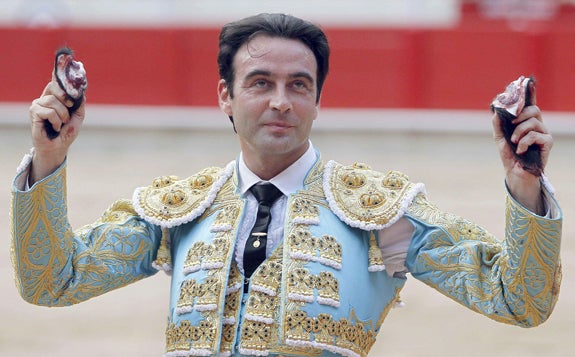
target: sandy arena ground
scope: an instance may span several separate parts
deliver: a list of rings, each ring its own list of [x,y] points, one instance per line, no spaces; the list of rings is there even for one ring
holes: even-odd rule
[[[0,249],[0,355],[14,357],[67,356],[162,356],[168,297],[169,278],[162,273],[146,280],[75,306],[64,308],[33,307],[20,299],[13,283],[13,274],[9,258],[9,223],[10,185],[15,169],[30,145],[28,127],[8,125],[0,127],[0,201],[4,209],[0,210],[2,245]],[[560,299],[549,321],[537,328],[525,329],[499,324],[469,311],[410,277],[402,296],[407,306],[392,311],[385,323],[370,356],[556,356],[572,356],[575,345],[575,286],[573,278],[575,271],[575,194],[574,175],[575,141],[573,136],[556,133],[556,142],[547,172],[555,188],[564,212],[563,250],[564,276]],[[363,161],[380,170],[396,169],[407,173],[413,181],[424,182],[431,200],[444,209],[474,220],[498,236],[503,236],[504,203],[502,170],[489,131],[465,134],[390,131],[383,127],[366,130],[329,130],[324,126],[313,134],[314,145],[321,149],[324,159],[334,158],[343,163]],[[86,126],[70,153],[68,167],[68,182],[70,221],[74,228],[93,222],[116,198],[130,198],[135,187],[149,184],[157,176],[171,174],[185,177],[209,165],[224,165],[236,156],[238,149],[237,141],[229,127],[223,130],[185,129],[143,130]]]

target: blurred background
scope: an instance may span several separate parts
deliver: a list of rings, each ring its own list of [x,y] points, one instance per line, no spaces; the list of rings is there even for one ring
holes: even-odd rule
[[[406,172],[413,181],[425,182],[430,198],[442,208],[477,221],[498,236],[503,237],[503,175],[492,139],[489,106],[492,98],[520,75],[534,75],[537,81],[537,100],[556,142],[547,171],[565,213],[563,250],[564,280],[559,302],[550,320],[540,327],[527,330],[498,324],[469,312],[411,278],[402,294],[407,307],[391,311],[370,356],[571,356],[574,347],[575,291],[571,275],[575,271],[574,214],[575,100],[575,0],[243,0],[0,0],[0,200],[5,208],[0,213],[0,356],[159,356],[163,351],[165,322],[167,313],[169,278],[163,274],[73,307],[49,309],[28,305],[20,299],[14,285],[9,253],[9,224],[10,186],[17,164],[31,146],[26,109],[50,79],[55,50],[64,45],[71,47],[87,69],[89,83],[87,120],[82,133],[69,154],[68,190],[71,225],[76,228],[94,221],[115,199],[129,197],[135,187],[149,184],[157,176],[171,174],[186,177],[209,165],[223,166],[237,155],[238,145],[227,119],[217,108],[217,37],[222,24],[261,12],[287,12],[319,24],[328,34],[332,50],[331,65],[312,139],[325,158],[348,164],[360,160],[379,170],[395,169]]]

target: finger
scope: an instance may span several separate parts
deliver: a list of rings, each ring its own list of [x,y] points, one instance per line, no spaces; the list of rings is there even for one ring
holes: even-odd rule
[[[503,133],[502,131],[500,119],[497,113],[495,112],[492,117],[493,135],[495,139],[503,137]]]
[[[513,120],[513,124],[518,124],[531,118],[535,118],[537,120],[541,122],[543,121],[542,117],[541,112],[538,106],[534,105],[526,107],[521,111],[521,112],[516,119]]]
[[[549,134],[531,131],[523,136],[517,144],[517,148],[516,153],[518,154],[522,154],[526,152],[531,145],[536,145],[542,148],[546,148],[550,149],[553,143],[552,136]]]
[[[512,142],[517,143],[522,140],[526,136],[531,134],[529,133],[534,133],[549,134],[547,127],[540,121],[536,118],[532,117],[520,123],[514,130],[511,138]]]
[[[49,122],[53,129],[58,132],[64,124],[70,120],[68,109],[53,96],[44,96],[34,101],[30,109],[30,115],[33,126],[35,122],[44,125],[44,122]]]
[[[60,86],[53,75],[52,81],[47,84],[43,91],[42,96],[51,95],[55,97],[66,106],[70,108],[73,104],[73,102],[67,94]]]
[[[536,97],[536,86],[534,81],[530,81],[528,85],[528,90],[530,94],[531,98],[531,105],[535,105],[537,104]]]

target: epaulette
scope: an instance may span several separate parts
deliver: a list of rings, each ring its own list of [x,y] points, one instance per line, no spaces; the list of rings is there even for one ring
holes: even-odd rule
[[[147,221],[165,228],[171,228],[189,222],[198,217],[213,203],[218,192],[233,173],[235,162],[230,162],[225,168],[211,167],[203,170],[196,174],[185,179],[180,179],[176,176],[165,176],[154,179],[151,186],[137,188],[134,192],[132,201],[136,212]]]
[[[348,166],[342,165],[331,160],[325,167],[323,183],[324,193],[332,211],[344,222],[351,226],[365,230],[379,230],[388,227],[402,217],[413,200],[420,193],[425,194],[425,186],[420,183],[415,184],[410,182],[408,176],[398,171],[390,171],[385,174],[374,170],[364,164],[358,163]]]

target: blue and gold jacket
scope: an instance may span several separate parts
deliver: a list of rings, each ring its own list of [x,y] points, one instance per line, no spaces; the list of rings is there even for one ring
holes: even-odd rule
[[[171,176],[156,179],[151,186],[137,189],[132,200],[118,200],[94,223],[73,232],[68,222],[65,193],[65,165],[52,175],[36,184],[26,193],[13,188],[12,219],[12,253],[17,285],[24,299],[34,304],[56,306],[74,304],[154,274],[159,268],[172,274],[169,321],[166,334],[166,356],[219,356],[248,355],[317,356],[337,354],[354,357],[367,355],[387,314],[397,301],[406,279],[387,275],[378,245],[376,231],[388,227],[400,219],[406,219],[415,227],[405,264],[412,275],[458,302],[497,321],[524,326],[537,326],[549,317],[557,299],[561,275],[559,259],[561,218],[549,219],[533,215],[508,196],[506,236],[502,243],[482,228],[457,216],[440,211],[426,199],[423,185],[411,183],[406,176],[398,172],[378,173],[361,164],[344,166],[332,161],[325,165],[319,160],[305,178],[304,189],[288,197],[283,242],[252,275],[249,293],[243,294],[243,277],[234,261],[234,250],[238,228],[244,214],[245,200],[237,193],[238,181],[234,162],[223,168],[208,168],[184,180]],[[552,197],[550,202],[560,211]]]

